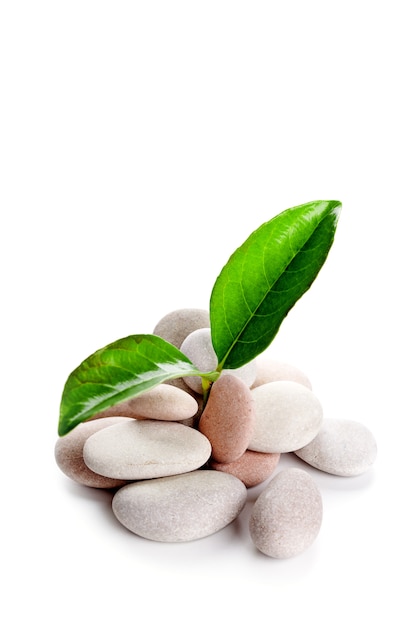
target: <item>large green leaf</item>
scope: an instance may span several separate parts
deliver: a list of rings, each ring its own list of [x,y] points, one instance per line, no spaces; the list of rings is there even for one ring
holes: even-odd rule
[[[232,255],[215,282],[210,301],[210,317],[213,346],[219,360],[219,369],[226,368],[234,369],[243,365],[258,356],[273,340],[284,318],[296,302],[312,284],[327,256],[333,241],[341,205],[339,201],[317,201],[295,207],[284,211],[258,228]]]
[[[65,435],[77,425],[105,409],[144,392],[168,380],[185,376],[202,375],[183,353],[170,343],[155,335],[134,335],[118,340],[99,350],[82,362],[68,377],[62,394],[58,432],[60,436]]]

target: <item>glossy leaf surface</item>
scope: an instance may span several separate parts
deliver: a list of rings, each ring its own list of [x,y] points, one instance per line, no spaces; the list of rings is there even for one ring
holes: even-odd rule
[[[61,402],[58,432],[60,436],[65,435],[78,424],[92,417],[97,413],[118,403],[140,394],[168,380],[185,376],[201,375],[188,358],[178,349],[158,336],[143,334],[134,335],[118,340],[94,353],[81,363],[69,376],[63,391]]]
[[[219,360],[219,368],[237,368],[252,360],[267,348],[274,338],[284,318],[297,301],[311,286],[326,258],[333,241],[341,206],[339,201],[317,201],[298,206],[284,211],[255,230],[243,244],[236,250],[222,270],[214,285],[210,301],[210,315],[213,346]]]

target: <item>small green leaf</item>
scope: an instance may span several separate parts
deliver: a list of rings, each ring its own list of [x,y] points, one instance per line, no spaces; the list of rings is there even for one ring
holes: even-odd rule
[[[60,436],[65,435],[77,425],[105,409],[149,390],[159,384],[171,379],[187,376],[202,375],[185,355],[173,345],[155,335],[141,334],[120,339],[97,351],[81,363],[68,377],[62,394],[58,432]]]
[[[219,361],[219,371],[223,368],[237,368],[252,360],[270,345],[286,315],[296,302],[309,288],[323,265],[333,241],[341,206],[339,201],[317,201],[298,206],[284,211],[252,233],[246,241],[234,252],[216,280],[210,299],[210,317],[213,346]]]

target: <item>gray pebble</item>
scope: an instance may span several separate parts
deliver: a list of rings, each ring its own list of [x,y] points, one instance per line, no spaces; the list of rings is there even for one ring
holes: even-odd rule
[[[157,323],[154,329],[153,333],[169,342],[179,348],[187,335],[196,330],[210,325],[210,316],[207,310],[195,308],[185,308],[171,311]]]
[[[247,490],[243,483],[232,475],[210,470],[198,470],[186,474],[132,483],[120,489],[114,496],[112,506],[115,515],[122,525],[141,537],[162,542],[185,542],[205,537],[219,531],[233,521],[240,513],[246,502]]]
[[[270,557],[282,559],[293,557],[305,551],[315,540],[321,527],[323,510],[321,494],[310,475],[303,470],[296,468],[290,468],[280,472],[271,480],[255,502],[251,514],[249,528],[251,537],[258,550]]]
[[[91,436],[84,445],[84,459],[87,466],[95,472],[109,477],[130,480],[139,480],[173,475],[191,471],[199,468],[205,464],[211,455],[211,445],[208,439],[201,433],[194,429],[179,423],[153,420],[129,420],[128,422],[109,427]]]
[[[185,339],[181,346],[181,350],[201,372],[209,372],[215,370],[218,364],[218,360],[212,344],[210,328],[201,328],[191,333]],[[224,369],[222,374],[231,374],[237,377],[241,380],[249,387],[252,385],[256,377],[256,361],[254,360],[239,368],[233,369]],[[185,377],[184,380],[189,387],[196,392],[202,394],[201,377]]]
[[[364,425],[352,420],[329,418],[325,419],[317,436],[308,444],[302,448],[294,451],[297,456],[313,467],[328,473],[340,476],[353,476],[361,474],[368,470],[375,461],[377,453],[377,446],[373,435]]]

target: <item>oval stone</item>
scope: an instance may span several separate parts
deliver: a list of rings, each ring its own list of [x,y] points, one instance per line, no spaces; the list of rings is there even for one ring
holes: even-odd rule
[[[208,401],[199,421],[199,429],[210,441],[212,448],[212,457],[218,462],[229,463],[239,458],[246,450],[253,433],[255,416],[253,399],[249,388],[238,378],[229,374],[224,374],[212,385]]]
[[[124,485],[127,481],[108,477],[95,473],[84,463],[83,450],[86,440],[95,433],[109,427],[126,421],[125,417],[116,417],[114,418],[105,418],[78,424],[75,428],[66,435],[57,440],[55,447],[55,459],[58,466],[63,473],[76,482],[89,487],[100,488],[112,488]]]
[[[171,312],[164,316],[155,326],[153,333],[169,342],[179,348],[186,337],[195,330],[210,326],[210,316],[207,310],[195,308],[183,308]]]
[[[323,418],[322,406],[313,392],[302,384],[291,381],[276,381],[262,385],[251,390],[255,403],[255,416],[254,434],[247,448],[256,451],[274,453],[284,453],[296,450],[306,445],[318,434]]]
[[[290,468],[282,471],[272,478],[265,489],[255,501],[251,514],[249,526],[251,538],[258,550],[271,557],[283,559],[295,556],[309,548],[316,538],[321,527],[323,511],[321,494],[310,475],[302,469]]]
[[[220,463],[213,460],[210,461],[210,467],[215,470],[225,472],[233,475],[240,479],[245,485],[248,488],[255,486],[263,482],[272,475],[276,468],[280,459],[281,454],[264,453],[247,450],[239,459],[229,463]]]
[[[178,421],[192,418],[198,411],[198,403],[192,395],[181,389],[175,386],[160,384],[152,389],[143,393],[138,396],[117,404],[99,413],[96,417],[122,416],[138,419],[151,419],[173,421]]]
[[[198,470],[185,474],[133,483],[119,489],[113,499],[112,508],[118,521],[135,534],[151,540],[165,542],[185,542],[205,537],[220,530],[232,522],[245,506],[247,491],[243,483],[233,476],[210,470]]]
[[[312,390],[312,386],[310,381],[306,374],[296,367],[288,363],[264,357],[258,357],[256,362],[257,366],[257,371],[256,378],[252,386],[254,388],[267,383],[277,381],[291,381],[300,383]]]
[[[339,476],[354,476],[362,474],[369,469],[376,459],[377,447],[373,434],[362,424],[352,420],[328,418],[323,420],[323,424],[317,436],[308,444],[302,448],[294,451],[296,455],[310,465],[322,471]]]
[[[129,420],[128,422],[109,427],[91,436],[84,445],[84,459],[87,466],[94,471],[108,477],[129,480],[138,480],[168,476],[192,471],[199,468],[205,464],[211,455],[211,446],[209,440],[199,431],[179,423],[150,420]]]
[[[212,344],[210,328],[201,328],[191,333],[185,339],[180,348],[181,350],[201,372],[207,372],[215,370],[218,364],[218,360]],[[224,369],[221,375],[231,374],[237,377],[241,380],[249,387],[252,385],[256,377],[256,361],[254,360],[237,369],[230,370]],[[201,378],[197,376],[183,377],[188,386],[199,394],[203,394]]]

